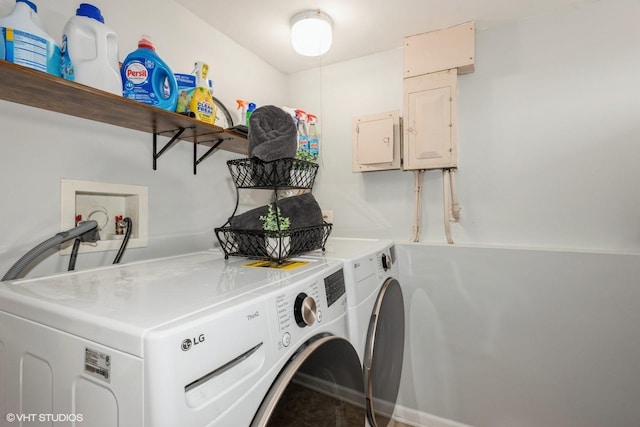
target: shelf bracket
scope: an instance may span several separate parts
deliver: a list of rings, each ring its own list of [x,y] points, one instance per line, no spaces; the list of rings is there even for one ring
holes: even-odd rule
[[[153,133],[153,170],[157,170],[157,159],[169,149],[172,148],[186,129],[187,128],[182,127],[172,130]],[[164,133],[174,133],[167,144],[158,152],[157,149],[157,136]]]
[[[193,174],[196,175],[197,173],[197,166],[203,161],[214,153],[219,147],[227,138],[218,138],[199,142],[194,142],[193,161]],[[214,145],[212,146],[199,158],[197,152],[197,147],[199,143],[211,142],[215,141]]]

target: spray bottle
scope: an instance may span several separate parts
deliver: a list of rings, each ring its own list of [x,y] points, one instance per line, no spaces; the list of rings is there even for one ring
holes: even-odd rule
[[[296,115],[296,108],[292,107],[282,106],[281,109],[287,113],[292,117],[297,128],[298,121]]]
[[[195,63],[195,67],[192,72],[196,77],[196,87],[193,93],[189,107],[190,111],[194,113],[196,118],[201,121],[211,124],[214,124],[216,115],[215,106],[208,85],[207,75],[208,71],[208,64],[199,61]]]
[[[237,107],[236,109],[241,111],[240,118],[246,122],[246,115],[247,107],[249,103],[250,102],[242,99],[236,99]]]
[[[298,138],[298,146],[297,151],[303,156],[309,155],[309,148],[308,133],[306,127],[307,115],[304,111],[300,109],[296,109],[297,128]]]
[[[319,153],[319,140],[318,131],[316,126],[317,122],[317,116],[312,114],[307,114],[307,120],[309,124],[308,130],[309,134],[308,137],[309,151],[310,157],[314,160],[318,159]]]

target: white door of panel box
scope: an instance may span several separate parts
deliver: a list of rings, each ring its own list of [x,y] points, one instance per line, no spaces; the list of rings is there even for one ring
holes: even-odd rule
[[[353,118],[352,123],[353,141],[353,172],[361,172],[379,170],[400,169],[401,165],[400,134],[400,121],[399,112],[395,111]]]
[[[404,109],[405,113],[404,126],[404,157],[403,170],[452,168],[457,166],[456,121],[456,93],[457,69],[452,69],[442,72],[432,73],[404,79]]]
[[[456,68],[459,75],[474,72],[475,48],[475,22],[471,21],[466,23],[443,29],[406,37],[404,47],[404,79],[420,75]]]

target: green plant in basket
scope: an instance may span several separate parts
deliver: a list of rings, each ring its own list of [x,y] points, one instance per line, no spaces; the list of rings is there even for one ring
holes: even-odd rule
[[[302,188],[308,188],[311,183],[314,176],[312,173],[314,164],[317,158],[306,151],[299,149],[296,153],[295,158],[291,166],[291,173],[289,178],[291,186]]]
[[[318,159],[307,151],[298,149],[295,156],[295,159],[300,160],[312,162],[316,162],[314,161]]]
[[[269,204],[267,215],[262,215],[258,217],[263,223],[263,230],[269,232],[280,232],[288,230],[290,227],[290,219],[282,216],[279,206],[274,210],[274,204]],[[266,233],[271,234],[273,233]]]

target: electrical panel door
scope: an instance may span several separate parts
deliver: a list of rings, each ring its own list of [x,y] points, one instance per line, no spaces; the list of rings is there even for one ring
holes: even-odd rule
[[[474,72],[475,42],[475,22],[471,21],[452,27],[407,37],[405,38],[404,55],[404,78],[408,78],[455,68],[459,74]]]
[[[401,156],[400,143],[400,120],[398,111],[353,118],[352,122],[353,134],[353,172],[361,172],[379,170],[400,169]]]
[[[451,69],[446,71],[418,76],[404,79],[404,107],[405,111],[404,128],[404,159],[403,170],[452,168],[457,166],[456,129],[456,92],[457,70]]]

